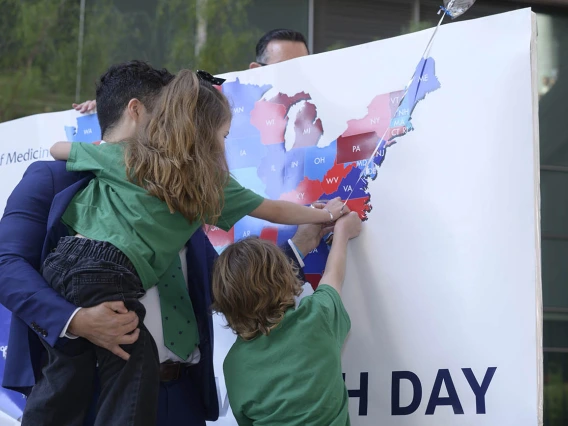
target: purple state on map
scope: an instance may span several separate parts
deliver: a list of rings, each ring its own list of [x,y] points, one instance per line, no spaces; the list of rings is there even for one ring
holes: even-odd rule
[[[287,114],[291,106],[303,100],[311,100],[311,96],[305,92],[301,92],[291,96],[281,93],[279,93],[275,96],[269,100],[269,102],[283,105]]]
[[[272,86],[268,85],[261,86],[252,84],[241,84],[237,77],[236,81],[224,83],[221,87],[223,92],[228,99],[232,110],[232,122],[230,132],[230,138],[243,138],[249,136],[257,137],[261,134],[250,122],[250,115],[256,103]]]
[[[323,128],[321,119],[317,118],[317,110],[316,106],[309,102],[305,102],[301,109],[297,114],[294,122],[295,140],[293,148],[316,146],[323,133]]]

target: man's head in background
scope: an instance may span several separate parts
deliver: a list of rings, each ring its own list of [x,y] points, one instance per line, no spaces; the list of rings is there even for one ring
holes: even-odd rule
[[[300,57],[310,55],[305,37],[300,33],[296,31],[285,29],[276,29],[268,32],[258,41],[256,48],[256,61],[250,64],[249,68],[256,68],[262,66],[269,65]]]
[[[131,61],[111,66],[104,75],[102,75],[96,87],[96,101],[99,122],[103,139],[109,138],[109,134],[120,127],[120,135],[113,135],[113,139],[120,139],[134,135],[137,126],[147,118],[147,113],[151,111],[155,100],[162,89],[175,77],[165,69],[158,70],[143,61]]]

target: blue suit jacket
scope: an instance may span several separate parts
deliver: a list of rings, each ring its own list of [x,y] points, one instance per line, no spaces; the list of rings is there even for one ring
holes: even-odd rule
[[[49,251],[56,246],[59,239],[67,234],[67,228],[59,221],[75,193],[86,185],[93,176],[89,173],[70,173],[66,171],[65,162],[36,162],[31,164],[21,181],[9,197],[3,218],[0,222],[0,303],[12,312],[10,335],[5,369],[2,386],[28,395],[40,372],[42,357],[45,351],[40,338],[52,346],[64,343],[65,339],[60,339],[59,335],[76,307],[50,288],[38,271]],[[217,420],[219,412],[218,401],[213,366],[213,326],[209,308],[211,304],[211,289],[210,282],[213,263],[217,255],[205,234],[198,230],[187,244],[188,287],[199,327],[201,359],[197,374],[207,420]]]

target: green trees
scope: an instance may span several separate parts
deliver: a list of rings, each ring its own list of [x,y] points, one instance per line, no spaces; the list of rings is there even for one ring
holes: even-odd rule
[[[174,72],[183,67],[202,68],[214,73],[244,69],[253,58],[254,46],[261,32],[249,26],[247,12],[250,0],[86,0],[84,42],[83,46],[80,99],[93,99],[95,79],[111,64],[132,59],[146,60],[158,67],[166,67]],[[67,109],[74,100],[76,81],[80,0],[0,0],[0,122],[32,114]]]

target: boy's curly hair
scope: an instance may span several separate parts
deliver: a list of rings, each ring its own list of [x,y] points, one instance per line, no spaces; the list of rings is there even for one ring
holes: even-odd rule
[[[213,310],[224,314],[229,327],[244,340],[251,340],[261,334],[268,335],[281,322],[287,309],[295,305],[295,296],[302,294],[302,282],[298,279],[298,269],[274,243],[254,237],[250,237],[228,246],[216,261],[213,274]]]
[[[138,139],[125,145],[125,164],[129,174],[129,179],[147,190],[149,194],[165,202],[172,213],[179,212],[191,222],[198,221],[214,225],[220,216],[224,201],[224,189],[230,178],[224,145],[219,139],[220,128],[231,120],[231,109],[225,96],[208,82],[200,80],[195,73],[189,70],[182,70],[175,77],[162,91],[154,106],[149,123]]]

